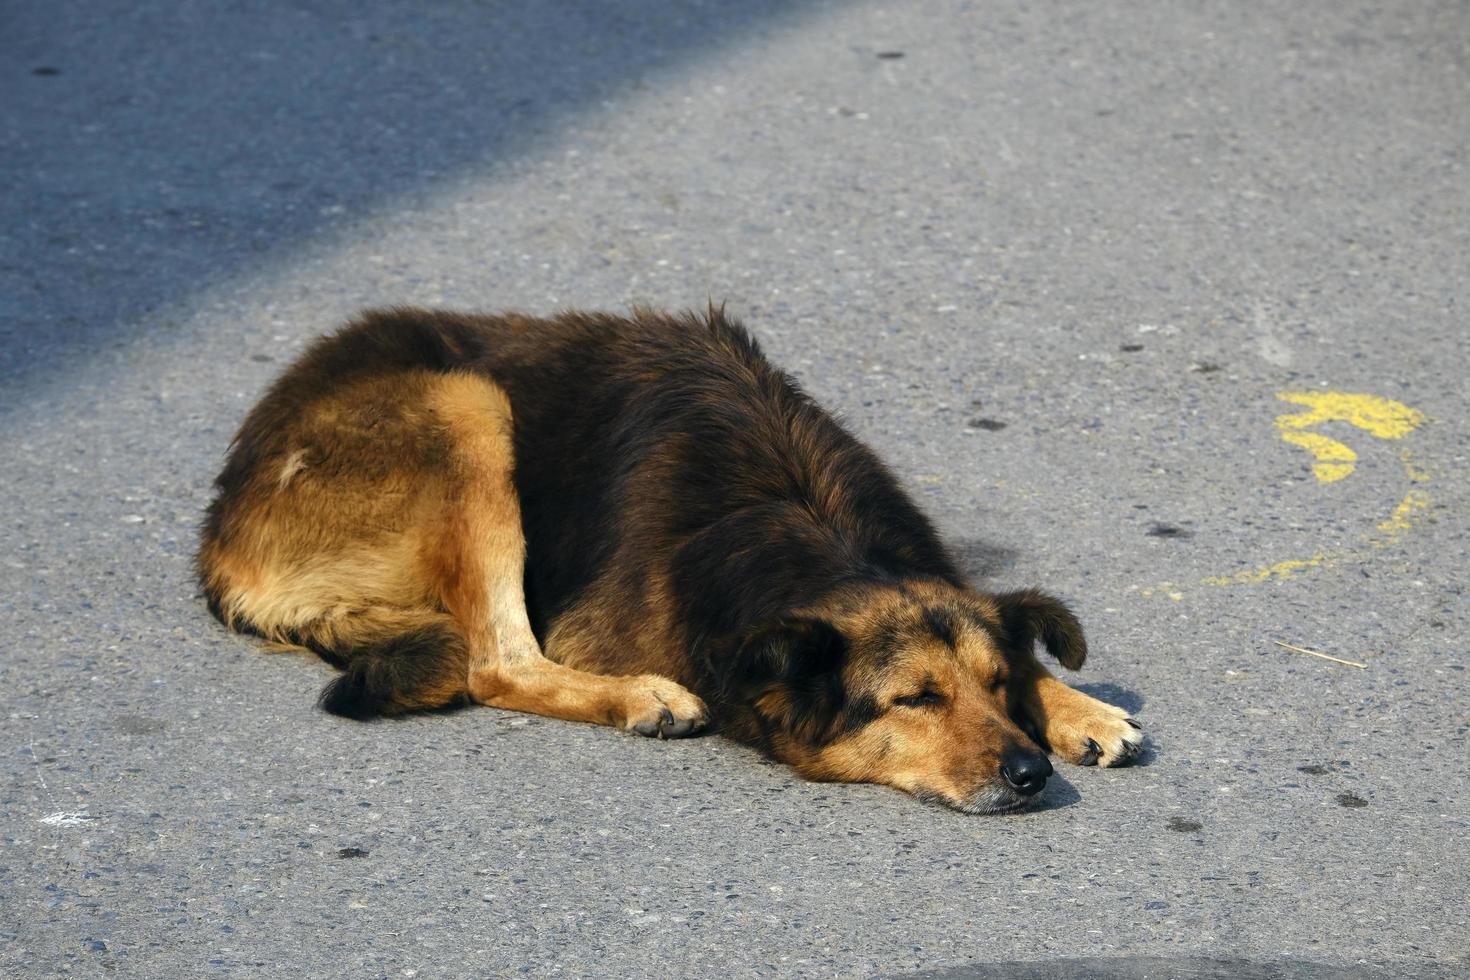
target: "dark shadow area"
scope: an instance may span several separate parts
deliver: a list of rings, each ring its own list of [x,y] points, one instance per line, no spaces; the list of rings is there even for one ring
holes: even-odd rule
[[[148,314],[241,273],[285,248],[357,218],[384,200],[408,199],[462,173],[486,170],[554,135],[573,113],[660,82],[655,73],[728,44],[783,30],[805,4],[794,0],[746,0],[735,5],[691,0],[506,3],[386,4],[325,0],[269,6],[193,2],[124,4],[62,0],[45,4],[10,4],[0,21],[0,351],[0,391],[11,397],[72,361],[130,343],[141,331],[167,330]]]
[[[1059,772],[1055,772],[1047,779],[1041,802],[1030,813],[1042,813],[1069,808],[1076,805],[1082,801],[1082,796],[1074,786]]]
[[[1141,710],[1145,702],[1144,698],[1136,692],[1108,682],[1094,682],[1082,684],[1073,684],[1072,686],[1090,696],[1122,708],[1132,715],[1137,715]]]
[[[1014,567],[1018,554],[1012,549],[978,538],[961,538],[951,543],[952,552],[963,574],[973,582],[978,584],[1001,575]]]

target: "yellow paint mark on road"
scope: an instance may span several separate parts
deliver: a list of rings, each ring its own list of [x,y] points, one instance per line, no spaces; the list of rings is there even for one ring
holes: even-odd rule
[[[1410,490],[1392,512],[1389,518],[1378,525],[1379,530],[1386,532],[1393,538],[1413,527],[1419,512],[1428,509],[1432,502],[1428,494],[1417,490]]]
[[[1409,450],[1405,449],[1400,451],[1400,459],[1404,466],[1406,474],[1412,483],[1427,482],[1432,478],[1428,470],[1423,468],[1418,465]]]
[[[1380,439],[1399,439],[1423,424],[1426,418],[1422,413],[1399,402],[1373,395],[1324,391],[1320,392],[1282,392],[1277,394],[1278,399],[1307,407],[1309,412],[1283,418],[1294,419],[1290,427],[1301,428],[1327,421],[1344,421],[1361,428]],[[1277,418],[1278,427],[1283,424],[1282,419]]]
[[[1307,559],[1282,561],[1257,568],[1249,569],[1229,575],[1207,577],[1201,580],[1202,585],[1223,586],[1263,582],[1274,578],[1285,579],[1304,571],[1333,563],[1333,559],[1328,554],[1318,554]]]
[[[1317,459],[1312,471],[1320,482],[1329,483],[1341,480],[1353,472],[1358,457],[1354,450],[1337,440],[1305,429],[1327,422],[1345,422],[1359,428],[1380,439],[1400,439],[1425,422],[1424,414],[1399,402],[1367,394],[1325,391],[1321,392],[1280,392],[1277,399],[1304,407],[1307,411],[1277,416],[1275,423],[1283,441],[1306,448]]]
[[[1399,402],[1371,395],[1336,392],[1281,392],[1277,398],[1304,407],[1307,411],[1279,416],[1274,421],[1282,440],[1309,450],[1316,460],[1313,473],[1321,483],[1334,483],[1353,473],[1359,456],[1351,448],[1338,441],[1305,429],[1325,422],[1346,422],[1380,439],[1395,440],[1408,435],[1428,420],[1424,414]],[[1433,507],[1433,499],[1423,486],[1431,481],[1432,474],[1406,448],[1398,452],[1409,488],[1387,518],[1376,524],[1376,530],[1363,533],[1355,545],[1314,554],[1309,558],[1278,561],[1224,575],[1207,576],[1198,582],[1205,586],[1237,586],[1291,578],[1321,568],[1365,560],[1375,551],[1393,545],[1407,532],[1413,529]],[[1175,582],[1164,582],[1156,587],[1138,590],[1142,596],[1165,595],[1176,602],[1183,598],[1183,591]]]
[[[1182,601],[1185,595],[1174,588],[1174,583],[1170,582],[1164,582],[1156,589],[1144,589],[1140,591],[1143,596],[1164,595],[1174,601]]]
[[[1371,535],[1366,539],[1368,544],[1375,549],[1380,549],[1394,543],[1406,532],[1412,529],[1433,505],[1433,500],[1422,485],[1430,481],[1431,476],[1428,470],[1420,465],[1409,450],[1403,449],[1399,454],[1407,478],[1412,485],[1388,517],[1376,526],[1381,534]]]
[[[1352,449],[1335,439],[1312,432],[1282,430],[1281,437],[1284,441],[1305,448],[1315,456],[1318,461],[1313,467],[1313,473],[1320,482],[1329,483],[1345,478],[1353,472],[1358,456]],[[1281,416],[1289,420],[1297,416]]]

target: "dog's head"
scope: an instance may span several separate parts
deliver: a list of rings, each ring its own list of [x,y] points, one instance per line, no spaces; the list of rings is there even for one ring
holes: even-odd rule
[[[749,711],[749,722],[770,752],[811,779],[886,784],[973,814],[1020,809],[1037,800],[1051,770],[1041,741],[1028,719],[1027,692],[1040,670],[1032,649],[1039,640],[1064,665],[1075,670],[1085,659],[1085,642],[1078,622],[1059,600],[1033,591],[988,596],[934,581],[849,587],[823,602],[755,632],[730,661],[723,681],[726,692]]]

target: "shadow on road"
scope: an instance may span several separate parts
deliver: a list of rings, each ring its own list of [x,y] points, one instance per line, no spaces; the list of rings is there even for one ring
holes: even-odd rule
[[[953,542],[952,551],[962,573],[976,583],[981,583],[994,578],[1009,570],[1015,565],[1018,555],[1014,550],[987,540],[976,538],[964,538]]]
[[[1071,685],[1091,696],[1122,708],[1135,716],[1140,712],[1145,702],[1143,696],[1134,691],[1109,682],[1095,682],[1091,683]]]
[[[0,380],[10,396],[75,359],[125,345],[142,333],[161,328],[148,314],[246,271],[292,244],[327,232],[387,200],[407,198],[465,172],[484,171],[555,135],[577,112],[666,81],[659,73],[749,35],[782,31],[805,4],[799,0],[750,0],[737,4],[632,0],[533,3],[362,4],[338,0],[277,6],[266,15],[251,4],[98,4],[64,1],[11,6],[0,34],[0,222]]]
[[[1054,772],[1047,780],[1042,800],[1030,813],[1044,813],[1073,807],[1082,801],[1082,796],[1069,780],[1059,773]]]

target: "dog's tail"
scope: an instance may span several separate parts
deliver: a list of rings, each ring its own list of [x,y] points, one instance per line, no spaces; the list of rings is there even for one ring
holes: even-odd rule
[[[464,635],[450,615],[431,610],[367,610],[343,616],[327,617],[290,632],[289,641],[308,648],[344,671],[324,688],[319,699],[320,706],[330,713],[359,720],[465,704],[468,700],[468,653]]]

